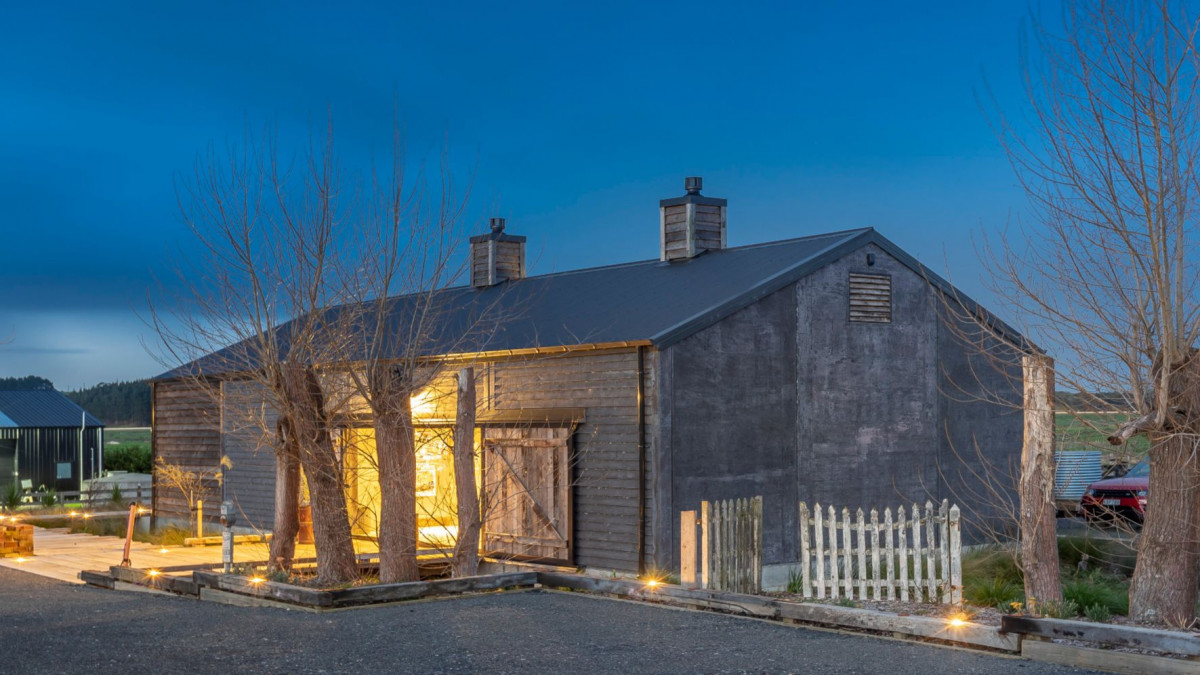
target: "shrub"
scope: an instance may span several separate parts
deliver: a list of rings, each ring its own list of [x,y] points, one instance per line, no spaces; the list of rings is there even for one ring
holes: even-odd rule
[[[20,505],[22,496],[21,491],[14,480],[4,492],[2,501],[5,508],[9,510],[16,510]]]
[[[1106,623],[1110,621],[1112,617],[1112,613],[1106,606],[1099,604],[1088,606],[1084,609],[1084,615],[1088,620],[1101,623]]]
[[[103,462],[105,469],[113,471],[127,471],[133,473],[150,473],[152,468],[151,450],[148,444],[142,443],[123,443],[115,446],[108,446],[104,449]]]
[[[1064,599],[1074,602],[1077,606],[1087,608],[1094,606],[1102,606],[1112,614],[1128,614],[1128,582],[1122,578],[1109,577],[1096,573],[1083,576],[1064,582],[1063,593]]]
[[[999,578],[994,578],[989,581],[981,580],[977,578],[964,585],[964,596],[970,604],[983,607],[1008,607],[1014,602],[1020,602],[1023,598],[1023,591],[1022,587],[1011,581]]]
[[[111,501],[115,504],[119,505],[123,503],[123,495],[121,490],[119,484],[115,484],[112,491],[111,496]]]
[[[835,602],[836,606],[851,608],[855,608],[859,605],[851,598],[847,597],[839,597]]]
[[[789,576],[787,586],[787,592],[793,594],[803,594],[803,579],[802,575],[798,569],[792,568],[794,569],[789,570]]]
[[[962,567],[964,586],[972,582],[981,583],[988,583],[994,580],[1011,583],[1018,586],[1023,586],[1023,575],[1012,552],[993,547],[971,551],[963,556]]]
[[[1047,617],[1061,619],[1070,619],[1079,615],[1079,605],[1070,600],[1064,600],[1060,602],[1054,602],[1054,601],[1042,603],[1038,608],[1040,615]]]
[[[54,506],[58,503],[58,499],[57,492],[53,489],[49,489],[44,491],[40,499],[41,505],[46,508],[50,508]]]

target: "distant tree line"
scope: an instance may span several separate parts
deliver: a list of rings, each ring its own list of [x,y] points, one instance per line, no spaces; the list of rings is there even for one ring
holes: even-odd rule
[[[104,383],[74,391],[62,392],[69,398],[109,426],[150,426],[151,416],[150,385],[145,381],[131,381],[127,382]],[[53,383],[45,377],[31,376],[0,378],[0,390],[55,390]]]

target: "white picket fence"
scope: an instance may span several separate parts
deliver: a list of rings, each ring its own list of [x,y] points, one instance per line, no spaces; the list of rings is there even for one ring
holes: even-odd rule
[[[759,593],[762,587],[762,496],[752,498],[712,502],[702,501],[699,519],[695,511],[681,511],[681,582],[685,585],[699,584],[702,588],[743,593]]]
[[[917,504],[913,504],[909,513],[904,507],[897,508],[895,520],[891,507],[884,510],[882,523],[877,509],[870,509],[868,521],[860,507],[853,522],[848,508],[842,508],[840,521],[833,505],[824,512],[818,503],[811,513],[804,502],[799,504],[801,593],[807,598],[838,598],[937,602],[958,605],[962,603],[961,540],[960,509],[944,500],[935,513],[933,502],[926,501],[923,516]]]

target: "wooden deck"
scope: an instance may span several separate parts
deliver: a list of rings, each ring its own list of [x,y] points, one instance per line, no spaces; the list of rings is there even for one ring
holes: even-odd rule
[[[120,564],[123,555],[124,539],[116,537],[103,537],[80,533],[72,534],[65,528],[57,529],[35,528],[34,541],[35,556],[20,562],[13,558],[0,559],[0,566],[76,584],[82,583],[77,576],[81,570],[106,570],[111,566]],[[131,561],[134,568],[205,566],[220,565],[222,549],[218,546],[192,547],[159,547],[136,541],[131,546]],[[234,562],[252,562],[265,561],[268,556],[268,545],[264,543],[239,543],[234,546]],[[296,545],[296,558],[310,558],[316,556],[312,545]],[[374,547],[369,551],[360,546],[360,553],[375,552]],[[177,572],[184,575],[191,572]]]

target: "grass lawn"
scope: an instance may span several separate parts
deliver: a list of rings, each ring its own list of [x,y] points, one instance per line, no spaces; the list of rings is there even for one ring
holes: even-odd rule
[[[104,440],[106,444],[114,442],[122,444],[131,443],[144,443],[149,445],[151,438],[151,429],[147,427],[145,428],[106,428],[104,431]]]
[[[1110,455],[1131,455],[1135,457],[1144,457],[1148,451],[1148,440],[1143,436],[1138,436],[1122,446],[1111,446],[1106,439],[1129,418],[1128,414],[1089,413],[1074,413],[1060,412],[1056,415],[1056,432],[1059,450],[1098,450]]]

